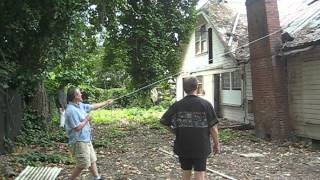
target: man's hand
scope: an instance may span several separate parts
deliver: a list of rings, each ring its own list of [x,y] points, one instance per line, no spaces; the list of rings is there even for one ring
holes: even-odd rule
[[[213,148],[214,154],[218,154],[220,153],[220,149],[219,136],[218,130],[217,126],[214,126],[210,128],[210,133],[213,140]]]
[[[86,119],[90,122],[92,119],[92,117],[88,115],[87,114]]]
[[[92,104],[92,110],[94,110],[98,109],[107,105],[112,105],[113,103],[113,99],[108,99],[107,101],[99,102],[101,103],[96,103]]]
[[[66,110],[63,108],[59,108],[60,115],[61,114]]]
[[[113,99],[109,99],[106,101],[106,105],[112,105],[113,103]]]
[[[77,132],[81,130],[86,124],[92,120],[92,119],[88,114],[80,123],[76,128],[75,126],[74,130]]]
[[[213,150],[214,154],[220,154],[220,143],[214,143],[213,146]]]

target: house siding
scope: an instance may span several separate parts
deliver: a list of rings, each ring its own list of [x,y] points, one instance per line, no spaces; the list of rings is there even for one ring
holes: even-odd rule
[[[244,112],[241,106],[225,106],[225,105],[221,107],[221,112],[223,116],[223,118],[227,118],[225,119],[241,122],[246,122],[244,118],[245,116]]]
[[[245,84],[246,92],[246,96],[247,100],[253,100],[252,85],[252,81],[251,68],[251,64],[249,63],[247,64],[245,64],[245,79],[246,83]]]
[[[253,100],[252,83],[252,78],[251,65],[249,61],[248,63],[244,64],[244,82],[245,96],[244,103],[243,103],[245,107],[245,118],[246,122],[252,125],[254,125],[254,121],[253,104]],[[250,113],[249,111],[250,109]]]
[[[288,95],[290,117],[294,122],[294,130],[297,135],[314,139],[320,140],[320,131],[319,133],[320,125],[320,80],[319,76],[320,62],[320,46],[318,46],[309,51],[301,53],[297,55],[287,57],[288,71]]]

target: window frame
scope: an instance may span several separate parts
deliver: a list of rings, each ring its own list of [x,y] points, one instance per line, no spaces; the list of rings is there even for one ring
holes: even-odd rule
[[[222,90],[230,90],[231,88],[231,87],[230,72],[226,72],[221,74],[222,80],[222,87],[221,85]],[[227,80],[224,79],[227,78]],[[228,82],[228,84],[225,83]]]
[[[221,89],[224,90],[242,90],[242,78],[241,71],[238,69],[234,71],[221,73],[221,78],[222,82]],[[228,77],[227,81],[226,79],[225,81],[225,77]],[[228,84],[224,83],[227,82],[228,82]],[[234,76],[237,75],[239,76]]]
[[[200,55],[208,52],[208,36],[207,32],[208,32],[206,28],[206,24],[202,24],[196,28],[195,37],[195,53],[196,55]]]
[[[242,79],[240,70],[238,70],[240,69],[236,70],[232,72],[231,73],[231,90],[240,90],[242,89],[242,85],[241,80]]]
[[[198,85],[197,92],[196,92],[198,96],[202,96],[205,95],[204,90],[203,79],[203,75],[198,75],[200,76],[196,76],[196,77],[198,81]]]
[[[243,102],[242,95],[243,95],[242,88],[243,90],[242,83],[242,75],[240,69],[237,69],[235,70],[222,73],[221,74],[221,103],[222,105],[231,106],[241,106]],[[240,84],[240,88],[238,87],[233,87],[235,85],[234,80],[241,81],[236,83],[239,87],[239,83]],[[235,76],[238,76],[236,79]]]

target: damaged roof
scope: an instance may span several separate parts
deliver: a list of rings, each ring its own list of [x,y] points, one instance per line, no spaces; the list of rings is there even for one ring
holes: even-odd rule
[[[288,34],[291,38],[291,41],[285,41],[282,48],[286,51],[287,50],[301,48],[311,45],[316,42],[320,40],[320,0],[298,0],[290,2],[283,0],[278,1],[279,6],[279,10],[281,26],[283,28],[283,32]]]
[[[283,30],[283,50],[288,51],[292,49],[302,48],[306,46],[309,46],[320,41],[320,0],[278,0],[279,13],[281,26]],[[231,54],[236,59],[241,61],[249,59],[249,47],[247,46],[249,42],[247,28],[247,17],[246,12],[240,12],[238,22],[236,22],[237,12],[228,6],[235,2],[245,7],[245,1],[238,0],[236,1],[230,1],[227,3],[218,3],[214,1],[209,1],[200,8],[199,11],[207,15],[207,16],[227,48],[232,52]]]
[[[247,23],[246,25],[247,20],[246,14],[236,12],[224,5],[224,3],[220,3],[209,1],[198,10],[205,14],[216,31],[219,35],[220,39],[222,40],[225,46],[231,54],[237,60],[245,60],[249,59],[249,47],[245,46],[248,42]]]

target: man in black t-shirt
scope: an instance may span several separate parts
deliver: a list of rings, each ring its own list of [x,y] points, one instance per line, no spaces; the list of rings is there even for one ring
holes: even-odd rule
[[[214,153],[219,153],[220,151],[217,125],[218,121],[211,103],[197,96],[196,95],[198,84],[196,77],[189,77],[184,79],[183,84],[183,89],[188,95],[181,100],[175,103],[165,112],[160,121],[164,125],[177,136],[174,143],[174,153],[178,155],[183,173],[182,180],[191,180],[192,168],[195,170],[195,180],[204,180],[206,173],[206,163],[208,156],[211,152],[210,134],[213,140],[213,149]]]

